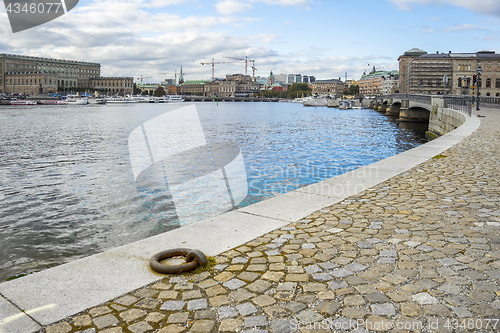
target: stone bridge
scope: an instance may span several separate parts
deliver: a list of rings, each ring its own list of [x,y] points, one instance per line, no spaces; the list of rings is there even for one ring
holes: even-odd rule
[[[428,95],[416,95],[399,94],[395,95],[383,96],[373,100],[372,108],[389,116],[398,117],[398,121],[403,122],[419,122],[428,123],[432,109],[432,96]]]

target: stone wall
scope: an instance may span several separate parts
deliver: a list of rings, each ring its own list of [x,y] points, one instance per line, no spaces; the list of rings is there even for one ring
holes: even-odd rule
[[[446,102],[444,99],[437,97],[432,97],[432,104],[429,122],[428,135],[430,137],[437,137],[443,135],[452,131],[461,125],[466,121],[466,115],[456,110],[452,109],[446,107]]]

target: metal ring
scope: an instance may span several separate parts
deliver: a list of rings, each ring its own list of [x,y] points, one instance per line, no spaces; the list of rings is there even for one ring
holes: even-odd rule
[[[193,250],[185,248],[179,248],[175,249],[172,249],[160,252],[154,255],[150,260],[150,265],[153,270],[160,273],[169,274],[174,274],[194,270],[198,265],[202,266],[206,265],[208,261],[206,257],[201,251],[197,250]],[[178,265],[164,265],[159,263],[161,260],[177,256],[186,256],[186,263]]]

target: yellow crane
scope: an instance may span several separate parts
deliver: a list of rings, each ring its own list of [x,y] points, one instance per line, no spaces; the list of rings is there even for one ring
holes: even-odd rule
[[[223,57],[226,58],[241,61],[245,61],[245,75],[247,75],[247,71],[248,65],[249,62],[253,62],[252,66],[252,70],[254,68],[255,60],[251,59],[248,59],[248,58],[246,55],[245,58],[227,57]]]
[[[205,65],[212,65],[212,79],[216,78],[215,77],[214,75],[215,69],[215,64],[220,64],[233,63],[233,61],[217,61],[217,63],[213,57],[211,62],[203,62],[200,64]]]
[[[143,83],[143,79],[152,78],[151,76],[149,77],[145,77],[141,75],[141,77],[136,79],[141,81],[141,85]]]

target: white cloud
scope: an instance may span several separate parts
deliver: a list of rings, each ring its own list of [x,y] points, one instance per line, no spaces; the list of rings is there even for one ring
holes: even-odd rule
[[[469,24],[463,24],[461,25],[460,25],[449,27],[444,30],[447,32],[457,32],[470,31],[477,30],[478,28],[477,26]]]
[[[250,0],[245,2],[237,0],[219,0],[216,5],[217,12],[223,15],[230,15],[247,11],[253,8],[253,3],[261,3],[267,5],[276,5],[286,7],[304,7],[305,9],[309,9],[309,6],[312,2],[312,0]]]
[[[400,9],[407,10],[411,10],[414,5],[424,5],[429,4],[446,5],[450,5],[465,8],[477,13],[485,14],[489,15],[500,16],[500,1],[496,0],[387,0],[397,5]]]
[[[246,3],[240,2],[242,1],[232,0],[222,0],[224,1],[220,1],[216,4],[216,8],[217,12],[223,15],[231,15],[237,13],[244,12],[252,8],[252,4]]]

